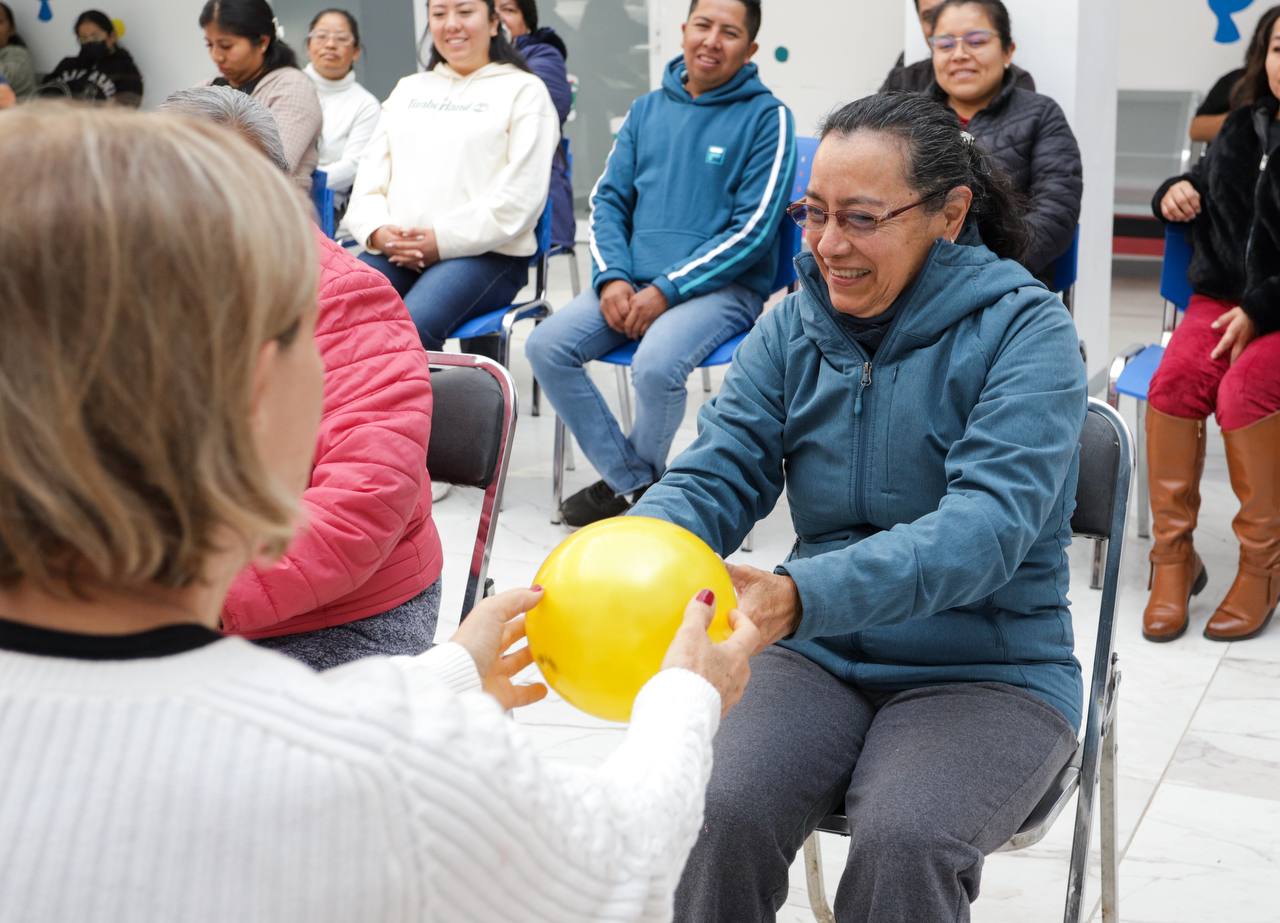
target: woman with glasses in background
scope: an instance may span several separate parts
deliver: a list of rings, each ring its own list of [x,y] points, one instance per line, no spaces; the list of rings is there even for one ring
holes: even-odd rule
[[[79,15],[73,28],[80,48],[78,55],[62,59],[42,84],[39,91],[40,95],[55,97],[64,96],[83,101],[117,104],[136,108],[141,106],[144,88],[142,76],[129,52],[119,45],[115,25],[110,17],[98,10],[88,10]]]
[[[801,289],[762,317],[738,350],[717,400],[702,409],[697,440],[629,512],[686,526],[722,554],[730,554],[786,491],[797,540],[792,554],[776,568],[730,567],[740,601],[770,646],[754,658],[752,682],[717,734],[705,821],[677,894],[677,921],[770,921],[788,895],[788,868],[821,817],[841,807],[851,816],[850,857],[834,904],[839,921],[963,920],[978,888],[983,859],[1015,833],[1073,751],[1083,696],[1066,594],[1079,436],[1086,410],[1086,380],[1070,315],[1018,262],[1026,235],[1005,179],[947,109],[922,94],[880,94],[850,104],[827,119],[805,198],[788,209],[810,246],[796,261]]]
[[[307,39],[307,49],[310,61],[304,71],[315,84],[323,112],[323,127],[320,143],[318,168],[327,174],[327,185],[339,198],[335,204],[341,210],[354,182],[360,156],[372,137],[380,115],[380,106],[376,97],[356,81],[354,64],[362,55],[358,23],[348,11],[337,9],[326,9],[317,14],[310,23]]]
[[[931,93],[956,113],[962,125],[1006,172],[1016,191],[1026,198],[1025,217],[1030,237],[1023,264],[1042,279],[1048,275],[1052,262],[1071,247],[1079,217],[1082,192],[1082,167],[1079,146],[1060,106],[1048,96],[1018,87],[1011,65],[1015,49],[1008,10],[1001,0],[946,0],[934,9],[934,32],[929,41],[933,51],[935,83]]]

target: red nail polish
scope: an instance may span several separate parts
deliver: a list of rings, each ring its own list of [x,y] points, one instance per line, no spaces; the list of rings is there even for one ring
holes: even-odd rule
[[[712,606],[715,602],[715,595],[713,591],[709,589],[702,589],[697,595],[697,600],[705,605]]]

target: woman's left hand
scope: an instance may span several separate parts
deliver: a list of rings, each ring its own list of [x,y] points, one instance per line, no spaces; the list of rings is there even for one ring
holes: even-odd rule
[[[1256,328],[1252,320],[1241,307],[1235,307],[1221,316],[1210,326],[1216,330],[1226,328],[1220,340],[1211,354],[1211,359],[1216,360],[1229,352],[1229,362],[1233,364],[1248,345],[1256,336]]]
[[[419,271],[422,271],[440,261],[437,239],[434,230],[430,228],[404,228],[397,239],[388,244],[386,251],[389,261],[396,265]]]
[[[738,607],[757,627],[761,639],[757,653],[794,632],[799,623],[801,612],[801,602],[796,584],[789,576],[776,574],[747,566],[728,564],[727,567],[738,598]]]

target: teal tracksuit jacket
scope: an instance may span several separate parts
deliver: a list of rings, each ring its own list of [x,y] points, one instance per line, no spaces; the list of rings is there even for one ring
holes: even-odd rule
[[[795,174],[794,128],[790,111],[760,82],[756,65],[747,64],[725,84],[693,100],[685,88],[683,58],[668,63],[662,88],[635,100],[623,122],[603,173],[591,195],[590,248],[593,260],[593,287],[598,294],[609,281],[621,279],[638,286],[654,284],[672,306],[736,282],[764,297],[770,294],[777,264],[777,234]]]
[[[1020,687],[1046,700],[1078,728],[1083,694],[1069,611],[1067,555],[1087,392],[1074,326],[1062,303],[1016,262],[999,259],[968,229],[958,244],[936,241],[919,276],[897,299],[898,315],[873,360],[841,328],[812,255],[796,259],[802,287],[762,318],[739,349],[719,395],[701,411],[698,437],[631,511],[686,526],[722,554],[733,551],[786,490],[797,539],[791,557],[777,569],[795,579],[804,611],[795,634],[782,642],[845,680],[876,691],[965,681],[996,681]]]

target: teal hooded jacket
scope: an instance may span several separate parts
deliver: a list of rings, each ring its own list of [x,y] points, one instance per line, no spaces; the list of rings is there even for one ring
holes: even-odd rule
[[[993,681],[1020,687],[1048,702],[1078,728],[1083,695],[1068,602],[1070,527],[1078,468],[1078,442],[1087,406],[1086,377],[1072,320],[1059,299],[1014,261],[999,259],[967,229],[959,244],[936,241],[921,272],[897,300],[897,316],[872,360],[841,327],[812,254],[796,258],[802,288],[764,315],[738,350],[719,396],[700,413],[698,437],[630,512],[686,526],[721,554],[731,553],[786,489],[797,539],[791,556],[777,571],[792,576],[803,608],[797,631],[781,642],[858,687],[887,691],[941,683]]]
[[[777,261],[777,234],[795,175],[794,128],[790,111],[761,82],[756,65],[747,63],[725,84],[692,99],[684,84],[686,69],[681,56],[668,63],[662,88],[639,98],[632,105],[618,133],[604,171],[591,194],[590,246],[593,262],[593,288],[598,294],[609,281],[624,280],[636,286],[655,285],[671,306],[737,283],[766,298],[771,292]]]

